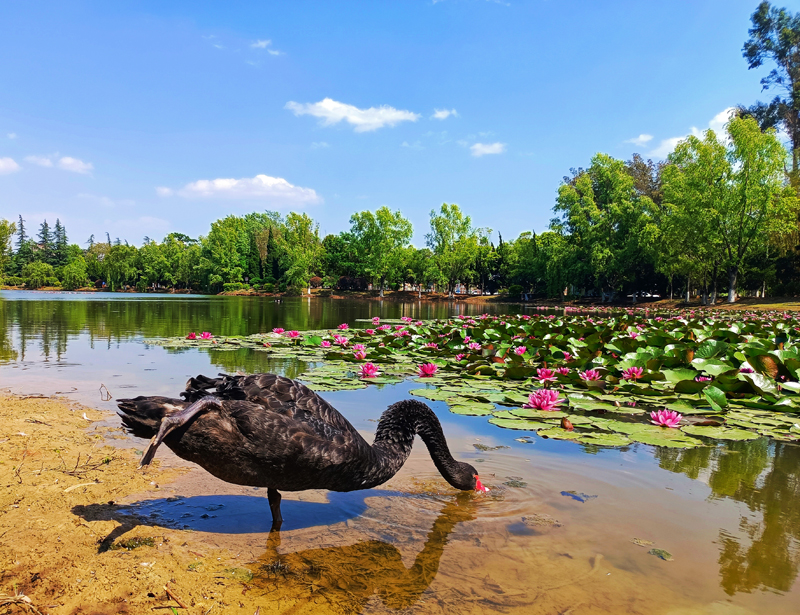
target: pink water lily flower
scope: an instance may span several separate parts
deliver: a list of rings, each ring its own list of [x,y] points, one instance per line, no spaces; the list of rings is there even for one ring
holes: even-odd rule
[[[280,334],[284,333],[285,330],[283,328],[277,327],[278,328],[273,328],[272,332],[276,334]]]
[[[466,359],[466,355],[462,353],[458,353],[460,354],[455,355],[455,360],[458,362],[462,361],[465,357]]]
[[[214,336],[209,332],[202,332],[200,337],[202,338],[200,339],[210,339]]]
[[[751,367],[747,366],[741,366],[739,370],[740,373],[754,373],[754,371]]]
[[[401,321],[406,322],[411,322],[413,319],[409,317],[405,316],[403,316],[402,318],[401,316]]]
[[[570,373],[570,369],[566,367],[560,367],[555,370],[557,374],[563,375],[567,375]]]
[[[435,375],[438,370],[438,365],[431,363],[426,363],[418,366],[418,375],[421,377],[430,377]]]
[[[365,350],[362,349],[357,351],[353,353],[354,358],[357,360],[363,360],[365,359],[367,354]]]
[[[396,330],[402,330],[404,327],[404,325],[395,325],[394,328]]]
[[[338,335],[334,335],[334,343],[335,343],[342,346],[346,346],[349,342],[347,337]]]
[[[373,335],[375,334],[375,330],[373,329],[367,329],[366,328],[365,333],[369,335]]]
[[[534,378],[541,383],[546,385],[551,382],[556,382],[557,379],[553,370],[546,368],[538,368],[537,371],[537,376]]]
[[[630,337],[634,339],[638,337],[638,334],[639,333],[631,331],[633,332],[630,332]]]
[[[695,381],[700,382],[710,382],[713,378],[705,376],[699,375],[695,377]]]
[[[406,336],[410,335],[409,331],[405,330],[399,330],[401,331],[396,331],[392,334],[396,337],[399,337]]]
[[[186,339],[190,340],[194,340],[197,339],[196,333],[194,332],[190,332],[186,337]]]
[[[572,360],[572,356],[570,353],[566,352],[564,352],[564,361],[568,362]]]
[[[471,337],[467,335],[467,336],[464,337],[464,343],[469,343],[471,341]]]
[[[476,351],[482,349],[481,344],[476,342],[472,342],[467,345],[467,347],[471,350]]]
[[[428,348],[436,350],[438,350],[438,344],[434,342],[430,342],[425,344],[425,347]]]
[[[328,340],[323,340],[321,343],[321,347],[326,348],[332,347],[331,346],[331,342]]]
[[[288,337],[291,338],[298,338],[300,335],[299,331],[295,330],[291,330],[287,332]]]
[[[539,389],[528,395],[529,399],[527,403],[523,405],[524,408],[539,409],[539,410],[552,411],[556,409],[556,406],[564,401],[563,399],[559,399],[559,392],[551,389]]]
[[[651,412],[651,422],[656,425],[673,428],[677,428],[679,425],[682,418],[681,414],[677,412],[664,409],[657,412]]]
[[[641,378],[643,374],[643,368],[634,366],[627,369],[623,372],[622,377],[625,380],[637,380]]]
[[[366,350],[366,348],[364,344],[357,343],[352,346],[352,350],[355,351]]]
[[[524,346],[521,346],[514,348],[514,353],[519,356],[523,355],[527,352],[527,348]]]
[[[421,321],[415,321],[414,324],[416,326],[422,326],[424,323]]]
[[[378,330],[383,331],[391,329],[391,326],[387,324],[383,324],[385,325],[382,325],[377,328]]]
[[[362,378],[371,378],[380,375],[380,373],[377,366],[371,362],[367,362],[360,366],[358,374]]]
[[[372,318],[373,323],[377,323],[376,324],[380,322],[380,317],[378,316],[376,316]]]
[[[601,375],[598,371],[593,369],[591,369],[581,372],[579,372],[579,376],[582,380],[587,381],[597,381],[601,379]]]
[[[349,327],[348,323],[341,323],[338,327],[339,330],[348,330],[349,328]]]

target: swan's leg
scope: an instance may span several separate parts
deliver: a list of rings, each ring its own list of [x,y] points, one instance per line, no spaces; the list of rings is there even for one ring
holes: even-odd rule
[[[199,400],[178,413],[164,417],[161,422],[158,434],[151,440],[149,445],[143,456],[139,467],[141,468],[150,464],[158,447],[167,435],[175,429],[185,425],[192,417],[206,409],[212,407],[221,409],[221,402],[216,398],[209,396]]]
[[[277,489],[268,488],[268,498],[273,520],[271,531],[279,531],[283,521],[280,509],[281,496]]]

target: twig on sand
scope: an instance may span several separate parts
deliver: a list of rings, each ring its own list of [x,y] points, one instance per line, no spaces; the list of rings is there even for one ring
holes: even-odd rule
[[[43,615],[33,604],[29,598],[23,594],[17,594],[13,596],[0,595],[0,607],[19,605],[24,607],[31,612],[37,615]]]
[[[180,607],[184,609],[189,608],[169,589],[168,584],[164,586],[164,589],[169,597],[176,602],[177,602]]]
[[[112,397],[106,385],[101,383],[100,390],[101,401],[109,401],[113,398]]]

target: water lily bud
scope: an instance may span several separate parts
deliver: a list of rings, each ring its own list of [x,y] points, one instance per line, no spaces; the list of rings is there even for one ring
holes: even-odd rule
[[[561,421],[561,427],[566,430],[571,431],[574,429],[574,428],[571,422],[565,417],[563,417]]]

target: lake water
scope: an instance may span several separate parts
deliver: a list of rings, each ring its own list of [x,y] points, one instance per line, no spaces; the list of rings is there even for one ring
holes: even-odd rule
[[[441,420],[454,456],[475,465],[492,491],[488,496],[458,495],[443,483],[420,442],[402,472],[381,488],[344,494],[321,492],[284,494],[282,533],[268,538],[270,516],[264,491],[227,485],[198,470],[165,487],[167,498],[132,498],[123,504],[155,525],[192,529],[214,545],[235,551],[256,564],[254,587],[271,599],[303,600],[315,592],[315,609],[346,613],[631,613],[710,614],[797,613],[800,608],[800,447],[764,439],[683,451],[635,445],[620,449],[601,449],[533,436],[529,444],[515,440],[526,433],[491,426],[484,417],[453,416],[442,402],[429,402]],[[521,306],[410,303],[296,298],[277,303],[267,298],[5,292],[0,293],[0,385],[15,393],[64,395],[94,407],[115,410],[114,399],[102,401],[101,385],[115,398],[157,394],[176,396],[189,376],[227,371],[272,371],[296,378],[307,366],[291,360],[271,360],[254,351],[171,351],[143,344],[143,339],[204,331],[217,335],[250,334],[273,329],[319,329],[374,316],[432,318],[481,313],[519,313]],[[381,411],[420,385],[408,383],[322,394],[370,440]],[[664,561],[647,552],[654,547],[670,552],[673,561]],[[145,446],[141,440],[119,442],[120,446]],[[158,456],[169,462],[169,451],[162,447]],[[508,447],[482,451],[475,445]]]

